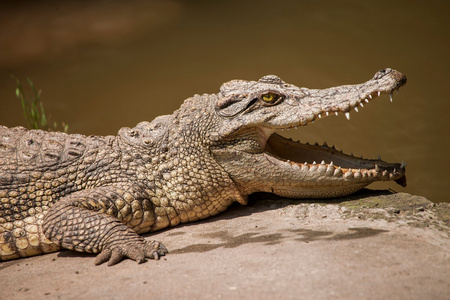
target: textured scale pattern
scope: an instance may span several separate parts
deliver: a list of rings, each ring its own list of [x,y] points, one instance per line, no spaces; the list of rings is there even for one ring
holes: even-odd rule
[[[173,114],[158,117],[151,122],[142,122],[133,128],[121,128],[117,136],[88,136],[0,126],[0,260],[7,260],[67,249],[98,254],[95,263],[112,265],[127,257],[141,263],[147,258],[157,259],[168,251],[160,242],[145,240],[140,234],[205,218],[222,212],[233,202],[245,204],[250,193],[261,191],[270,192],[287,197],[336,197],[352,193],[377,180],[395,180],[404,185],[405,164],[391,164],[380,160],[368,160],[347,155],[327,146],[311,146],[287,140],[274,132],[279,129],[287,129],[305,125],[328,113],[348,112],[382,93],[391,93],[406,82],[406,76],[396,71],[385,68],[364,84],[343,86],[321,90],[312,90],[288,84],[275,75],[268,75],[257,81],[234,80],[224,84],[217,95],[196,95],[188,99]]]

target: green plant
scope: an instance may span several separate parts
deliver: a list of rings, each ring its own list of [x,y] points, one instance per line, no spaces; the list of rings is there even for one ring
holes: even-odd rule
[[[31,129],[41,129],[49,131],[54,131],[58,130],[58,123],[53,121],[53,127],[50,126],[44,110],[43,104],[41,101],[41,90],[37,90],[34,85],[30,78],[27,77],[27,81],[31,88],[33,94],[31,97],[27,97],[23,88],[22,84],[18,78],[11,74],[10,76],[16,81],[17,85],[16,91],[16,97],[20,100],[23,112],[27,125]],[[67,133],[69,125],[61,122],[62,131]]]

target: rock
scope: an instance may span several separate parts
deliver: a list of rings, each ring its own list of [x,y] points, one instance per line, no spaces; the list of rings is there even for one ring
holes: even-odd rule
[[[265,194],[252,195],[248,206],[235,205],[219,216],[148,235],[148,239],[162,240],[171,251],[168,256],[158,261],[150,261],[139,265],[129,259],[111,267],[93,265],[94,256],[67,251],[0,263],[0,299],[58,298],[117,299],[129,298],[212,299],[218,298],[233,299],[299,299],[448,299],[450,287],[450,205],[446,203],[433,203],[425,198],[402,193],[395,194],[385,191],[365,190],[352,196],[329,201],[300,201],[280,198]]]

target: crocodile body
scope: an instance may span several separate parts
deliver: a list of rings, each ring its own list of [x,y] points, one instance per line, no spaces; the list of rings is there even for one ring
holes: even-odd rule
[[[341,86],[321,90],[301,88],[286,83],[276,76],[268,75],[257,81],[234,80],[222,85],[218,94],[198,95],[188,99],[171,115],[160,116],[151,122],[141,122],[134,128],[121,128],[117,136],[102,137],[24,129],[0,127],[0,260],[7,260],[66,249],[99,254],[94,262],[115,264],[125,257],[141,262],[148,258],[158,258],[168,251],[158,242],[145,240],[140,234],[208,217],[219,213],[235,202],[246,204],[248,194],[256,192],[268,192],[290,198],[324,198],[344,196],[357,191],[374,181],[394,180],[405,186],[405,165],[359,158],[344,154],[333,147],[303,144],[286,139],[274,131],[303,126],[329,114],[344,113],[348,118],[350,111],[383,94],[391,94],[407,81],[404,75],[392,69],[385,69],[376,73],[372,79],[362,84]]]

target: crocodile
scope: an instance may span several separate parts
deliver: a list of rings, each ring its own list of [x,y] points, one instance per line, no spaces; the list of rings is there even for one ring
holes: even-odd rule
[[[169,251],[161,242],[145,240],[141,234],[219,214],[234,202],[247,204],[248,195],[257,192],[267,192],[290,198],[329,198],[345,196],[360,190],[372,182],[393,180],[405,187],[405,163],[389,163],[379,159],[366,159],[346,154],[326,145],[305,144],[280,136],[277,131],[304,126],[329,115],[343,113],[348,119],[351,112],[383,94],[391,95],[406,83],[406,76],[395,70],[388,68],[377,72],[372,79],[360,84],[346,85],[324,89],[311,89],[294,86],[273,75],[267,75],[256,81],[233,80],[223,84],[217,94],[196,95],[187,99],[173,114],[156,117],[152,122],[142,122],[133,128],[121,128],[116,136],[89,136],[0,126],[0,260],[3,261],[66,249],[96,254],[95,263],[113,265],[127,257],[140,263],[148,259],[158,259]]]

